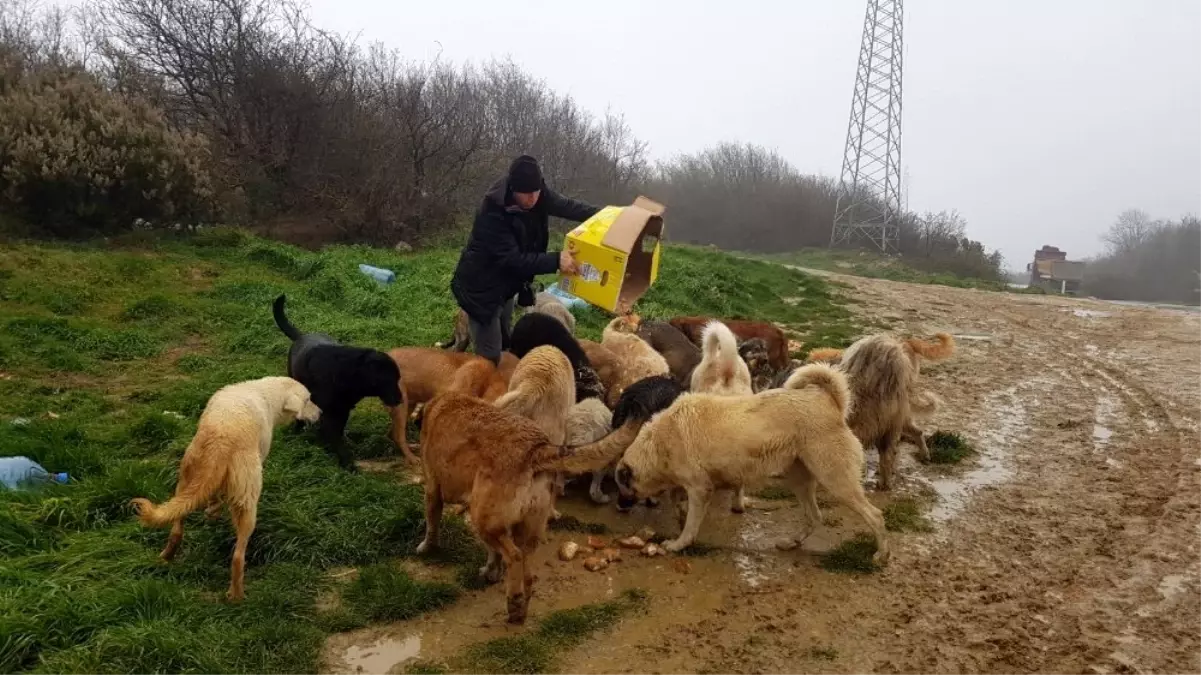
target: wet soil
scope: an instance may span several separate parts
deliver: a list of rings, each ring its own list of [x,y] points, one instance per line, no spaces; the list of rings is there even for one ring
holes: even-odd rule
[[[885,570],[866,576],[820,569],[816,555],[864,529],[851,512],[823,501],[826,523],[798,550],[778,552],[773,544],[797,527],[799,514],[791,501],[757,501],[745,515],[731,514],[724,499],[714,503],[699,540],[713,549],[703,556],[646,558],[632,554],[599,573],[556,559],[555,550],[567,538],[583,543],[586,535],[554,532],[535,558],[539,577],[528,626],[552,611],[611,598],[629,587],[648,590],[649,607],[560,657],[561,670],[577,672],[1201,672],[1201,317],[1195,313],[1062,298],[1008,294],[829,275],[848,285],[860,318],[917,335],[946,330],[960,337],[955,357],[923,368],[923,378],[946,402],[927,428],[958,431],[971,441],[979,454],[950,470],[903,461],[894,493],[869,493],[878,506],[907,495],[923,495],[934,532],[893,534],[893,558]],[[413,659],[441,662],[474,643],[527,630],[504,624],[502,591],[496,587],[470,592],[448,609],[418,619],[337,635],[326,644],[326,672],[402,672]],[[675,521],[664,507],[619,514],[610,506],[593,506],[577,491],[559,509],[586,522],[604,522],[619,536],[646,526],[674,536]]]

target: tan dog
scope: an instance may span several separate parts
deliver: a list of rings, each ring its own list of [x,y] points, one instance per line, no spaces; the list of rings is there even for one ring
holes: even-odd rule
[[[593,397],[579,402],[571,407],[567,420],[567,443],[573,446],[582,445],[597,441],[609,433],[612,425],[612,413],[600,399]],[[589,492],[590,497],[595,504],[609,504],[610,498],[602,492],[603,478],[611,472],[608,466],[602,470],[593,472]]]
[[[879,452],[879,467],[877,473],[877,489],[890,490],[895,474],[897,444],[903,440],[916,444],[920,459],[928,460],[929,452],[923,432],[915,423],[933,414],[940,402],[936,396],[917,387],[921,358],[936,360],[949,357],[954,351],[954,338],[946,333],[938,333],[938,344],[931,344],[915,338],[901,339],[887,335],[876,335],[860,339],[838,355],[825,354],[827,358],[836,358],[849,379],[854,401],[849,421],[850,426],[865,448],[875,446]]]
[[[414,465],[419,461],[407,442],[406,429],[411,407],[426,402],[455,383],[456,391],[492,401],[506,392],[509,384],[505,374],[511,375],[518,359],[511,354],[502,353],[499,369],[494,367],[490,361],[473,354],[430,348],[409,347],[391,350],[387,353],[396,363],[400,372],[401,405],[391,409],[391,439],[400,448],[409,463]],[[460,374],[460,368],[469,364],[470,368]]]
[[[561,445],[566,444],[568,416],[576,397],[574,371],[567,356],[556,347],[544,345],[535,348],[521,358],[513,374],[508,392],[495,400],[496,407],[501,410],[531,420],[545,433],[552,444]],[[558,476],[555,482],[557,494],[562,495],[565,490],[564,477]],[[556,519],[560,516],[556,509],[551,516]]]
[[[263,466],[271,447],[274,427],[295,421],[316,422],[321,412],[311,401],[308,389],[294,379],[286,377],[266,377],[223,387],[212,395],[200,418],[196,434],[184,453],[174,496],[164,504],[156,505],[144,498],[135,498],[131,502],[142,524],[148,527],[173,526],[167,544],[160,556],[169,562],[175,557],[183,535],[183,521],[188,514],[204,504],[213,516],[219,511],[222,497],[228,506],[236,532],[228,599],[239,602],[244,596],[245,551],[256,524],[258,502],[261,494]]]
[[[878,548],[875,558],[881,564],[890,557],[882,513],[866,499],[860,481],[863,465],[863,448],[846,423],[850,395],[845,375],[826,364],[810,364],[794,372],[782,389],[749,396],[720,396],[690,393],[680,396],[673,404],[648,422],[617,465],[616,478],[623,503],[680,487],[688,494],[687,518],[680,536],[663,544],[670,551],[681,551],[695,540],[713,492],[762,481],[782,472],[791,483],[806,518],[804,529],[795,540],[780,545],[789,548],[804,540],[822,521],[816,501],[816,487],[819,482],[834,496],[860,515],[874,532]]]
[[[670,375],[670,368],[666,360],[646,341],[634,334],[638,327],[639,321],[636,315],[615,317],[604,329],[601,344],[616,356],[616,368],[615,385],[606,391],[606,404],[613,408],[626,388],[643,378],[659,375]]]
[[[723,396],[748,396],[754,394],[749,368],[739,355],[736,338],[729,328],[719,321],[711,321],[702,331],[702,359],[691,374],[690,392]],[[746,502],[743,489],[740,484],[734,490],[730,509],[735,513],[744,513]]]
[[[539,545],[553,507],[553,482],[555,474],[595,471],[615,460],[635,437],[642,421],[631,419],[624,426],[598,442],[577,448],[553,444],[533,421],[506,413],[476,398],[451,393],[440,395],[428,404],[421,435],[427,532],[417,551],[421,555],[437,548],[442,510],[444,502],[466,502],[471,515],[471,526],[488,550],[488,561],[479,574],[490,583],[499,580],[503,562],[509,622],[524,623],[534,580],[530,558]]]

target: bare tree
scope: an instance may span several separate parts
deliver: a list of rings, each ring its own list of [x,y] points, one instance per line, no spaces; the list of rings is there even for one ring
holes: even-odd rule
[[[1128,209],[1120,214],[1103,238],[1113,252],[1118,253],[1134,250],[1144,242],[1161,223],[1152,220],[1146,212],[1139,209]]]

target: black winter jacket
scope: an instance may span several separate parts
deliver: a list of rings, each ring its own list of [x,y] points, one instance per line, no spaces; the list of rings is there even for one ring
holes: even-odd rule
[[[598,211],[598,207],[567,198],[552,191],[543,185],[539,200],[532,210],[524,211],[515,205],[505,177],[493,185],[485,196],[475,219],[467,244],[463,249],[451,282],[451,289],[460,307],[474,320],[485,323],[492,319],[501,305],[516,294],[537,275],[555,273],[559,265],[558,253],[547,253],[549,216],[553,216],[576,222],[587,220]]]

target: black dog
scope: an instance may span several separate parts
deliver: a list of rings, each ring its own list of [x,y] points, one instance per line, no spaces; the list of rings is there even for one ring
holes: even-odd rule
[[[556,319],[542,313],[530,313],[522,316],[516,323],[511,332],[510,351],[520,359],[536,347],[546,345],[554,346],[564,353],[572,365],[575,374],[576,390],[576,402],[593,397],[604,398],[604,387],[597,373],[582,348],[566,327]]]
[[[641,379],[630,386],[623,392],[613,410],[612,424],[615,430],[631,418],[646,421],[659,412],[668,408],[685,390],[676,380],[668,376],[659,375]],[[623,498],[619,491],[618,510],[624,512],[629,510],[636,504],[636,500]],[[658,501],[648,497],[645,501],[647,506],[653,507],[658,505]]]
[[[277,327],[293,341],[289,353],[287,373],[310,389],[312,400],[321,410],[319,423],[320,437],[327,450],[336,456],[341,467],[351,471],[357,470],[351,455],[344,445],[344,430],[352,410],[363,398],[378,397],[386,406],[395,407],[401,403],[400,374],[396,363],[385,353],[372,349],[341,345],[328,335],[317,333],[302,333],[289,322],[284,312],[285,296],[281,295],[273,303],[273,313]]]

